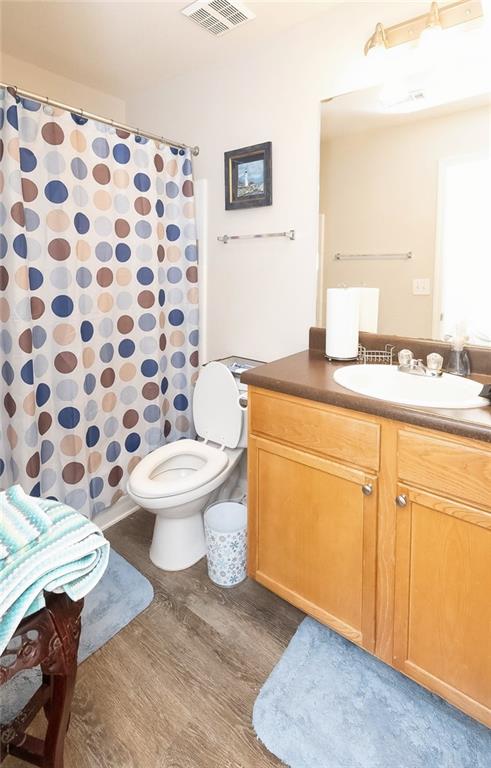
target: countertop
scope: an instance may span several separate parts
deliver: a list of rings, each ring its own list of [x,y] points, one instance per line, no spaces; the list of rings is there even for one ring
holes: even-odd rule
[[[329,404],[338,407],[345,408],[469,438],[491,443],[491,406],[480,408],[455,410],[412,408],[382,400],[366,397],[350,391],[337,384],[333,378],[334,371],[346,363],[329,363],[322,351],[310,349],[252,369],[242,375],[241,381],[249,385]],[[491,375],[475,374],[470,377],[484,383],[491,383]]]

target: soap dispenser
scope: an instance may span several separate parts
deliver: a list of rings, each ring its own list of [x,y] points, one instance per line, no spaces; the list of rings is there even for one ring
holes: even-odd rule
[[[464,348],[464,344],[467,338],[462,334],[458,332],[454,337],[450,339],[451,348],[446,369],[448,373],[461,376],[468,376],[470,373],[470,362],[468,354]]]

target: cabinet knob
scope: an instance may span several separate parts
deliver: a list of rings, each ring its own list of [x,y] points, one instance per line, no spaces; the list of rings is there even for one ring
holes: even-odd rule
[[[365,496],[370,496],[373,492],[373,486],[371,483],[367,483],[362,486],[362,491]]]
[[[407,505],[408,501],[407,497],[405,494],[401,494],[397,496],[395,501],[396,501],[397,506],[401,507],[405,507]]]

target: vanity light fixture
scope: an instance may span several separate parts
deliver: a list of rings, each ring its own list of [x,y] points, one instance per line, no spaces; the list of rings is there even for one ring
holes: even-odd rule
[[[438,45],[443,31],[438,4],[436,1],[431,3],[430,11],[427,17],[427,22],[425,27],[421,33],[419,40],[419,46],[424,49],[431,51],[434,46]]]
[[[365,44],[365,56],[369,56],[373,58],[387,49],[387,37],[384,26],[380,21],[375,26],[375,31]]]
[[[417,41],[422,38],[435,36],[442,30],[474,20],[483,16],[483,10],[480,0],[457,0],[457,2],[439,7],[437,2],[432,2],[429,12],[387,28],[379,22],[376,26],[373,34],[367,41],[364,48],[365,55],[370,55],[373,50],[382,51],[403,44]]]
[[[437,2],[432,2],[430,7],[430,11],[427,17],[427,20],[425,28],[421,34],[421,37],[429,32],[434,31],[440,32],[443,31],[438,4]]]
[[[383,55],[387,47],[387,40],[384,26],[380,22],[376,24],[374,33],[365,45],[365,55],[369,55],[371,59],[377,57],[381,54]]]

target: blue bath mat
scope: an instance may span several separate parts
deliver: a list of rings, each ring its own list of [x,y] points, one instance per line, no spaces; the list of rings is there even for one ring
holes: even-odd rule
[[[270,751],[292,768],[491,768],[491,730],[468,717],[385,664],[312,619],[307,618],[301,624],[284,654],[261,690],[254,707],[253,722],[258,737]]]
[[[106,643],[150,604],[154,596],[153,587],[143,575],[115,551],[111,550],[107,569],[99,583],[85,599],[82,617],[82,628],[78,658],[80,663]],[[0,723],[8,723],[27,702],[41,683],[41,671],[37,668],[20,673],[0,689]]]

